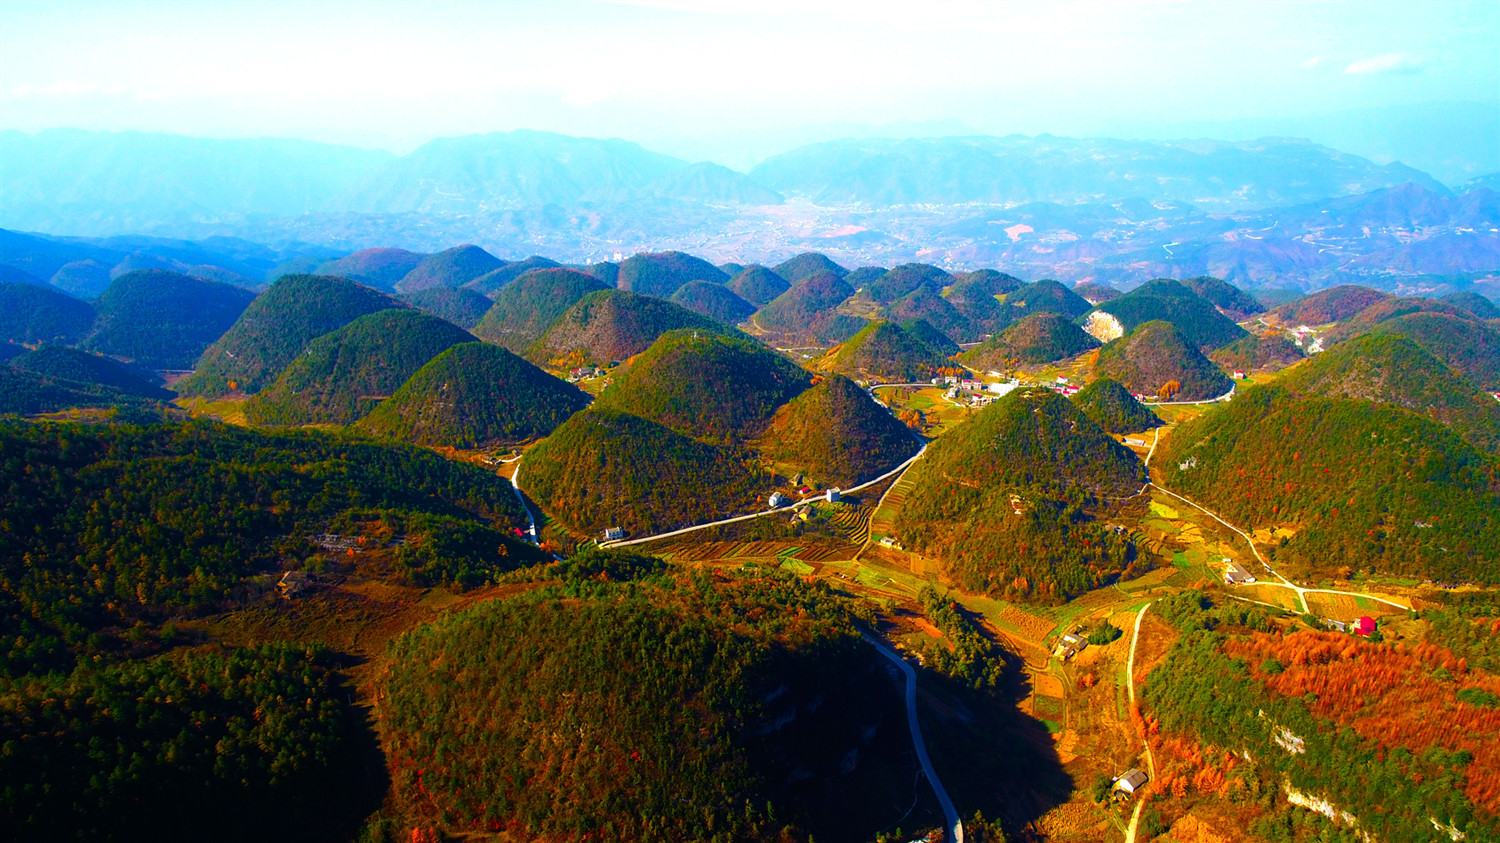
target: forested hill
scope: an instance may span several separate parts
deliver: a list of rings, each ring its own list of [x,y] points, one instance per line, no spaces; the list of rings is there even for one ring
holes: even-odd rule
[[[620,526],[633,535],[647,535],[699,524],[709,514],[738,511],[754,503],[769,486],[769,478],[750,468],[744,454],[699,442],[656,422],[614,410],[589,409],[574,416],[526,454],[519,478],[522,487],[544,510],[585,535],[599,535],[607,527]]]
[[[525,356],[537,363],[559,366],[592,364],[601,365],[624,360],[643,351],[664,333],[677,329],[697,329],[715,333],[733,332],[733,328],[664,300],[621,290],[601,290],[586,295],[554,321],[544,334],[528,348]]]
[[[608,289],[607,285],[591,274],[563,268],[528,270],[495,293],[494,303],[473,330],[475,334],[488,341],[497,343],[518,354],[522,353],[545,333],[552,323],[587,294]]]
[[[1047,389],[1015,390],[931,444],[925,457],[914,464],[907,478],[911,486],[894,528],[902,544],[945,561],[950,575],[965,588],[1011,599],[1059,603],[1122,575],[1135,555],[1128,544],[1085,513],[1137,494],[1146,480],[1141,463],[1068,400]]]
[[[1122,296],[1100,304],[1092,311],[1112,315],[1127,334],[1143,323],[1159,320],[1169,322],[1194,345],[1203,348],[1216,348],[1227,345],[1246,336],[1246,332],[1218,310],[1215,305],[1182,283],[1167,279],[1158,279],[1149,282]],[[1239,299],[1220,296],[1221,300],[1245,306]]]
[[[758,436],[778,408],[809,387],[809,374],[774,351],[745,338],[725,336],[701,330],[676,330],[663,335],[615,377],[615,383],[600,395],[597,406],[631,413],[663,424],[684,435],[715,444],[739,443]]]
[[[778,462],[798,467],[810,478],[823,486],[847,488],[880,475],[916,453],[921,444],[908,428],[872,399],[863,389],[841,374],[821,379],[778,410],[758,444],[760,452]]]
[[[850,610],[825,587],[789,577],[687,573],[648,558],[598,554],[555,567],[578,570],[565,583],[452,614],[394,641],[377,708],[394,774],[393,796],[404,811],[432,815],[446,829],[526,827],[550,839],[790,841],[871,839],[890,819],[884,779],[908,778],[910,743],[899,693],[876,652],[861,641]],[[547,723],[564,723],[588,739],[561,752]],[[900,774],[879,774],[897,763]]]
[[[1219,397],[1233,388],[1233,382],[1168,321],[1150,321],[1139,326],[1129,334],[1106,345],[1100,353],[1095,373],[1120,382],[1134,394],[1168,394],[1176,400],[1204,400]],[[1175,392],[1168,384],[1176,384]]]
[[[410,309],[389,309],[363,316],[315,340],[285,369],[273,384],[253,397],[246,407],[246,418],[253,424],[297,425],[306,424],[350,424],[363,417],[429,361],[454,344],[478,341],[472,335],[439,318]]]
[[[1275,560],[1319,576],[1375,571],[1455,582],[1500,583],[1500,465],[1438,423],[1393,405],[1335,397],[1299,398],[1279,386],[1246,390],[1230,404],[1213,408],[1198,419],[1182,424],[1166,439],[1153,462],[1165,486],[1193,498],[1248,530],[1286,524],[1297,534],[1272,551]]]
[[[1049,363],[1078,355],[1099,347],[1099,342],[1071,321],[1058,314],[1044,312],[1029,315],[1007,328],[1003,334],[993,337],[965,353],[961,359],[977,369],[999,369],[1005,371],[1014,369],[1017,365]]]
[[[815,364],[818,370],[841,374],[866,381],[887,382],[911,382],[927,380],[951,364],[942,353],[908,333],[896,323],[882,320],[870,323]]]
[[[378,291],[346,279],[332,276],[296,275],[282,277],[246,307],[238,320],[199,357],[194,374],[176,384],[180,394],[216,397],[236,390],[252,394],[270,384],[312,340],[341,327],[357,318],[384,309],[404,306],[401,302]]]
[[[238,287],[170,272],[151,270],[127,273],[114,280],[95,304],[96,319],[83,345],[90,350],[127,359],[146,367],[157,369],[185,369],[191,367],[205,349],[234,324],[254,298],[254,294]]]
[[[508,484],[489,473],[410,447],[381,447],[322,434],[275,435],[200,422],[151,426],[0,423],[0,486],[5,523],[29,525],[26,530],[6,530],[0,548],[0,666],[7,673],[70,668],[76,654],[96,651],[139,618],[156,620],[213,611],[246,579],[312,558],[319,552],[308,537],[329,531],[395,535],[408,541],[395,555],[399,578],[418,583],[454,582],[474,586],[536,554],[502,532],[527,523]]]
[[[1425,416],[1445,425],[1476,446],[1494,455],[1500,454],[1500,405],[1410,339],[1397,334],[1380,333],[1347,341],[1314,357],[1287,374],[1279,383],[1294,394],[1361,399],[1394,405]]]
[[[517,443],[545,436],[573,414],[588,406],[588,395],[500,347],[482,343],[463,343],[452,346],[427,363],[359,423],[359,427],[380,436],[425,445],[471,448]]]

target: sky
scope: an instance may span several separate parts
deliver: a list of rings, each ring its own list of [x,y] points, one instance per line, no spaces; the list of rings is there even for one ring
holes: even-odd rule
[[[1358,124],[1373,114],[1425,104],[1455,103],[1500,122],[1500,2],[958,2],[488,2],[5,2],[0,3],[0,128],[33,131],[56,127],[153,131],[217,137],[288,136],[405,152],[435,137],[524,128],[634,140],[656,150],[744,167],[771,151],[841,135],[1038,134],[1150,137],[1229,135],[1292,129],[1339,113]]]

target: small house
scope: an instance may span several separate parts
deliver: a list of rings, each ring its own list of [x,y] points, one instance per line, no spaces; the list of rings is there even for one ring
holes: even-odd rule
[[[1148,776],[1144,772],[1138,769],[1133,768],[1115,780],[1114,790],[1128,794],[1135,794],[1148,782]]]
[[[1125,437],[1123,441],[1126,446],[1136,446],[1143,447],[1148,444],[1142,439],[1130,437]]]
[[[825,497],[827,503],[836,503],[840,502],[841,496],[841,490],[837,488],[828,488]]]
[[[1371,618],[1367,616],[1362,616],[1355,622],[1353,631],[1355,635],[1366,636],[1373,635],[1377,629],[1376,622]]]
[[[781,492],[777,491],[771,494],[768,499],[769,506],[772,508],[777,508],[783,505],[786,499],[784,495]]]
[[[1330,618],[1322,618],[1321,621],[1325,628],[1342,632],[1348,632],[1347,626],[1344,622]]]
[[[609,527],[604,530],[604,539],[607,541],[617,541],[623,539],[625,535],[624,530],[617,526]]]
[[[1224,575],[1225,582],[1232,585],[1249,584],[1257,582],[1255,576],[1250,573],[1236,563],[1229,561]]]
[[[1232,374],[1233,379],[1239,380],[1243,380],[1247,379],[1247,374],[1242,370],[1234,370]]]

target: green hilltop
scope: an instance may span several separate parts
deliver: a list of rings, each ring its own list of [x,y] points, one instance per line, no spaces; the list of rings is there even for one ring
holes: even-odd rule
[[[1349,398],[1395,405],[1427,417],[1445,425],[1477,447],[1492,454],[1500,453],[1500,403],[1485,395],[1410,338],[1401,335],[1381,333],[1350,340],[1316,356],[1285,375],[1278,383],[1296,395]]]
[[[482,339],[499,344],[516,353],[522,353],[545,333],[554,321],[585,296],[591,293],[608,289],[606,285],[591,274],[563,268],[530,270],[498,290],[493,304],[472,331]]]
[[[915,263],[896,266],[863,286],[863,295],[879,305],[887,305],[924,287],[935,293],[939,294],[954,281],[953,277],[940,268],[926,264]]]
[[[1067,399],[1047,389],[1027,389],[1011,392],[932,443],[908,472],[906,501],[894,525],[899,541],[917,552],[946,560],[948,576],[964,588],[1008,599],[1057,603],[1112,581],[1127,571],[1134,549],[1086,513],[1106,507],[1110,500],[1134,496],[1145,482],[1145,471],[1131,452],[1111,438]]]
[[[18,282],[0,282],[0,340],[29,343],[42,342],[75,342],[91,331],[95,318],[94,309],[88,304],[60,291],[37,285]]]
[[[152,381],[149,373],[136,371],[112,359],[77,349],[58,346],[44,346],[13,359],[8,363],[15,369],[58,380],[117,390],[131,396],[152,400],[165,401],[173,398],[173,393]]]
[[[916,453],[920,445],[913,433],[852,381],[841,375],[831,375],[795,397],[776,413],[757,445],[763,455],[778,462],[796,466],[810,478],[824,486],[847,488],[878,476]]]
[[[1155,279],[1124,295],[1098,305],[1093,311],[1107,314],[1116,318],[1127,335],[1144,322],[1168,321],[1194,345],[1203,348],[1218,348],[1243,338],[1247,333],[1217,309],[1215,305],[1182,283],[1167,279]]]
[[[268,385],[316,338],[337,329],[362,316],[388,308],[404,306],[401,302],[372,288],[340,277],[315,275],[282,276],[250,304],[235,322],[198,360],[195,372],[175,385],[180,394],[216,397],[235,391],[253,393]]]
[[[601,365],[624,360],[643,351],[664,333],[677,329],[696,329],[714,333],[731,333],[733,328],[662,299],[621,290],[601,290],[586,295],[553,321],[544,334],[528,347],[525,356],[537,363],[562,367],[590,364]]]
[[[523,275],[534,270],[554,269],[562,267],[556,261],[540,256],[532,256],[522,260],[510,263],[488,272],[466,283],[465,288],[492,298],[503,288]]]
[[[499,346],[482,343],[462,343],[452,346],[428,362],[356,426],[379,437],[426,445],[474,449],[521,442],[543,437],[590,402],[587,395]]]
[[[553,567],[567,572],[565,581],[447,615],[394,641],[380,691],[385,751],[397,773],[392,783],[396,809],[410,816],[432,816],[441,829],[464,835],[475,827],[527,829],[545,839],[781,841],[870,839],[891,821],[887,779],[910,779],[913,765],[900,694],[875,650],[864,642],[852,611],[825,587],[782,576],[690,574],[647,557],[592,552]],[[570,747],[558,747],[554,730],[537,724],[564,724],[576,736]]]
[[[1350,338],[1376,334],[1402,335],[1409,338],[1479,387],[1489,391],[1500,390],[1500,329],[1470,318],[1458,308],[1442,304],[1441,309],[1429,309],[1438,303],[1430,300],[1412,307],[1393,306],[1413,300],[1391,299],[1373,306],[1328,334],[1333,348]],[[1378,310],[1385,311],[1378,315],[1371,313]]]
[[[1266,308],[1252,296],[1222,279],[1210,276],[1200,276],[1181,281],[1196,294],[1209,302],[1234,321],[1242,321],[1254,315],[1264,312]]]
[[[470,289],[443,287],[430,287],[402,297],[406,302],[417,309],[443,319],[467,330],[473,330],[494,303],[487,297]]]
[[[1300,348],[1280,334],[1250,335],[1210,352],[1209,358],[1226,370],[1249,373],[1278,371],[1302,360],[1305,356]]]
[[[925,321],[955,341],[966,342],[978,339],[980,333],[972,321],[929,285],[923,285],[896,300],[882,310],[882,317],[900,323],[919,319]]]
[[[397,248],[372,248],[358,251],[339,259],[327,261],[316,266],[309,274],[345,278],[387,292],[393,292],[396,284],[429,256]]]
[[[1101,351],[1095,370],[1096,374],[1118,381],[1135,394],[1155,395],[1168,382],[1176,381],[1181,387],[1173,400],[1189,401],[1215,398],[1231,390],[1234,383],[1170,322],[1152,321],[1141,324],[1128,334],[1105,345]]]
[[[1288,525],[1296,534],[1271,551],[1274,562],[1296,567],[1310,578],[1372,571],[1452,582],[1500,583],[1500,468],[1497,463],[1436,422],[1392,405],[1338,397],[1298,397],[1278,385],[1253,388],[1175,429],[1153,461],[1165,486],[1187,495],[1248,530]]]
[[[945,333],[940,330],[925,319],[918,318],[902,322],[901,326],[908,334],[932,347],[936,351],[949,356],[959,353],[961,349],[959,345]]]
[[[1042,279],[1007,293],[1004,301],[1007,325],[1034,313],[1043,312],[1058,313],[1072,320],[1080,317],[1090,309],[1089,302],[1071,289],[1052,279]]]
[[[848,274],[848,270],[820,253],[808,252],[800,254],[777,265],[771,269],[779,277],[794,285],[808,277],[821,272],[826,272],[842,278]]]
[[[755,306],[721,284],[705,281],[689,281],[672,294],[669,300],[692,311],[729,325],[735,325],[745,320],[757,310]]]
[[[615,384],[600,394],[597,407],[631,413],[660,423],[686,436],[716,444],[730,444],[756,438],[778,408],[809,387],[810,374],[777,353],[749,339],[696,330],[675,330],[662,335],[615,377]]]
[[[834,313],[835,308],[853,295],[855,289],[834,273],[823,271],[807,276],[759,310],[752,318],[752,324],[776,337],[792,341],[840,341],[854,335],[866,320]]]
[[[466,244],[427,256],[395,285],[396,291],[404,294],[439,286],[460,287],[494,270],[504,267],[507,263],[495,257],[480,247]]]
[[[187,369],[236,322],[256,295],[238,287],[160,270],[141,270],[117,277],[95,304],[96,317],[92,333],[82,342],[86,349],[133,361],[150,369]]]
[[[965,352],[961,358],[967,364],[977,369],[1011,370],[1018,365],[1043,364],[1070,358],[1099,347],[1099,342],[1061,314],[1046,312],[1032,314],[1006,328],[1004,332]]]
[[[1163,424],[1162,420],[1138,401],[1124,386],[1108,378],[1099,378],[1071,398],[1084,414],[1108,433],[1117,434],[1129,433],[1152,429]]]
[[[245,406],[246,420],[259,425],[350,424],[368,414],[378,402],[392,395],[396,389],[431,359],[455,344],[478,341],[472,335],[445,321],[416,310],[390,309],[363,316],[336,330],[316,339],[285,369],[275,382],[252,398]]]
[[[1281,324],[1317,326],[1341,321],[1351,317],[1371,306],[1392,297],[1385,293],[1358,285],[1341,285],[1316,292],[1275,308],[1268,313]]]
[[[527,453],[520,467],[519,486],[549,514],[581,533],[597,536],[608,527],[620,526],[634,535],[646,535],[686,527],[703,521],[705,512],[733,512],[751,506],[768,486],[768,478],[748,468],[744,456],[730,449],[708,445],[678,433],[664,425],[626,413],[599,408],[577,413]]]
[[[681,252],[669,251],[657,253],[640,253],[620,262],[616,286],[621,290],[664,298],[669,297],[686,283],[697,280],[723,283],[729,281],[729,276],[718,268],[701,259]]]
[[[1453,293],[1441,297],[1440,302],[1462,309],[1475,319],[1484,320],[1500,319],[1500,307],[1484,295],[1470,291]]]
[[[828,355],[814,364],[819,371],[842,374],[859,380],[890,382],[914,382],[928,380],[941,370],[952,365],[943,354],[905,331],[896,323],[882,320],[870,323],[851,338],[830,351]]]
[[[724,285],[730,290],[757,307],[762,307],[789,289],[792,284],[771,270],[759,265],[749,265],[737,273]]]

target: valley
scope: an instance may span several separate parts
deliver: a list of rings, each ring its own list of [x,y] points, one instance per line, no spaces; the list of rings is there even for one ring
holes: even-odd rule
[[[1271,309],[1220,279],[1159,280],[1094,305],[1068,286],[912,264],[881,272],[850,271],[823,254],[751,270],[672,253],[575,268],[450,250],[383,281],[404,298],[334,275],[281,276],[213,337],[164,330],[143,361],[99,355],[87,324],[94,308],[147,307],[165,279],[119,284],[55,334],[61,300],[13,288],[4,450],[11,489],[117,488],[98,512],[50,491],[4,517],[54,519],[7,552],[9,703],[37,724],[46,682],[113,682],[82,663],[196,670],[187,654],[304,647],[327,680],[328,738],[357,784],[313,821],[370,839],[699,838],[715,827],[735,839],[966,840],[1275,840],[1273,825],[1338,834],[1352,825],[1288,803],[1268,775],[1296,775],[1180,705],[1195,681],[1182,664],[1237,670],[1224,653],[1342,645],[1332,661],[1249,664],[1261,705],[1297,706],[1273,677],[1409,652],[1443,667],[1465,701],[1500,681],[1462,629],[1497,599],[1497,405],[1479,386],[1500,350],[1485,303],[1344,290]],[[1439,816],[1479,837],[1500,820],[1481,776]],[[1316,779],[1297,792],[1336,793],[1357,821],[1401,827],[1391,808],[1350,801],[1347,781]],[[1423,771],[1461,744],[1404,731]],[[456,310],[430,290],[470,290],[490,304]],[[223,486],[188,510],[173,483]],[[130,532],[124,512],[150,512],[161,529]],[[143,574],[127,560],[155,552],[166,567]],[[1459,667],[1440,646],[1468,648],[1474,667]],[[1146,773],[1134,795],[1116,787],[1133,768]],[[197,353],[191,375],[159,366]],[[71,558],[58,537],[82,524]],[[15,822],[45,827],[8,801]],[[649,683],[649,703],[620,694]],[[1292,719],[1333,714],[1285,708]],[[682,810],[683,786],[702,809]]]

